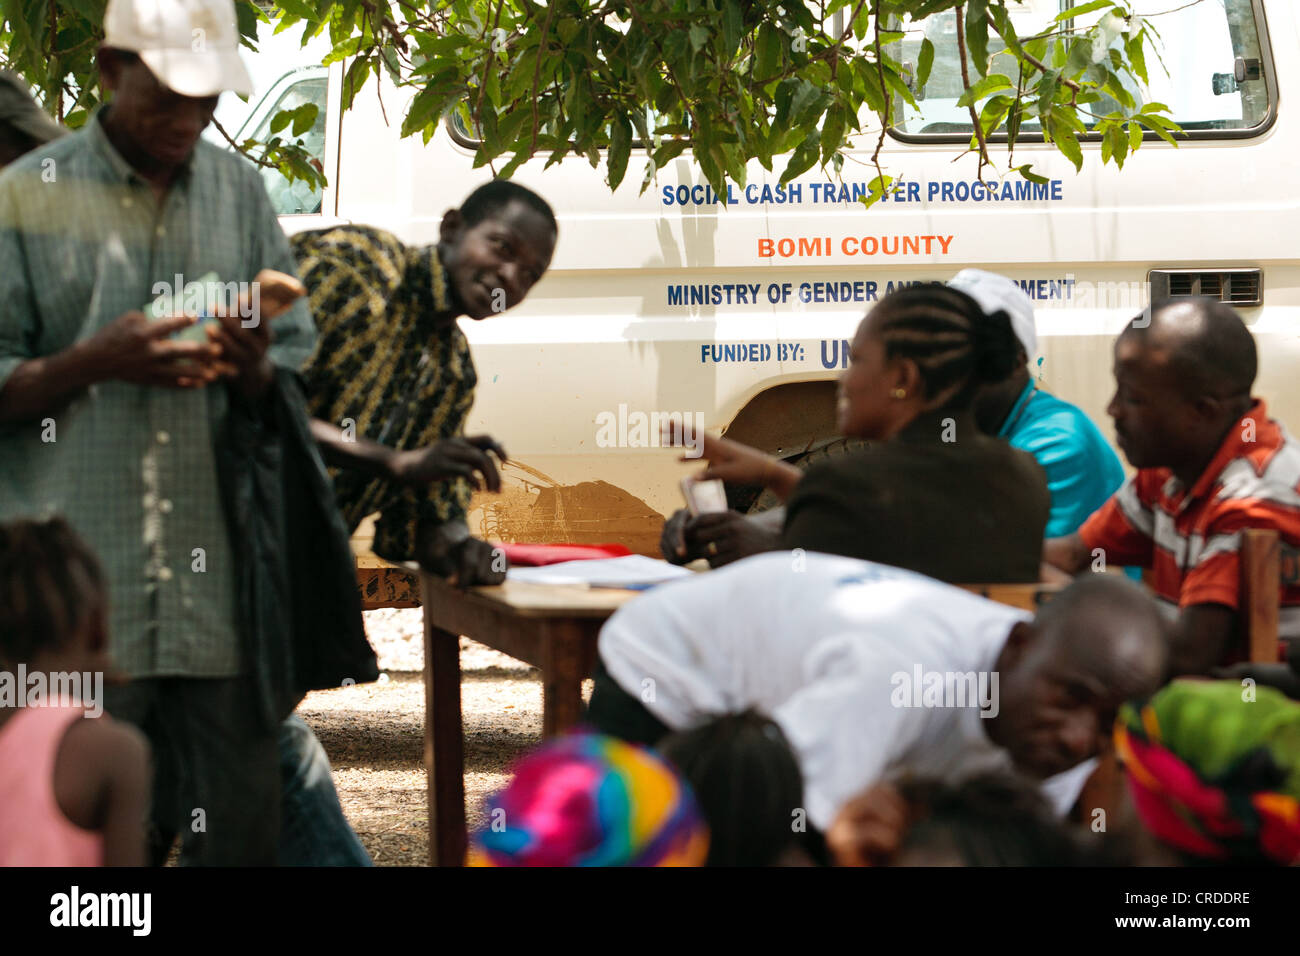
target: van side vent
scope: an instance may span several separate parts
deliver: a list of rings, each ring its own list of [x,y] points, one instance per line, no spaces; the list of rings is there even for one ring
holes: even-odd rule
[[[1263,297],[1262,271],[1258,269],[1222,269],[1218,270],[1152,270],[1149,274],[1152,302],[1170,298],[1210,297],[1238,307],[1250,307],[1262,305]]]

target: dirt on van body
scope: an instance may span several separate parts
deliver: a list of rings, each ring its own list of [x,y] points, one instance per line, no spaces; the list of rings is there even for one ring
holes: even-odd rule
[[[378,682],[309,694],[297,711],[313,729],[329,755],[343,811],[377,865],[419,866],[428,864],[427,780],[423,763],[424,709],[422,612],[419,608],[365,611],[367,634],[378,655],[382,678]],[[538,669],[461,637],[462,696],[467,820],[471,831],[485,823],[485,800],[507,782],[510,764],[541,739],[542,688]]]

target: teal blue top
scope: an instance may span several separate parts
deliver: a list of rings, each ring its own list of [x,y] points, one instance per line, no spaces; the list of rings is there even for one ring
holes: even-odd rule
[[[1124,473],[1119,459],[1092,421],[1077,407],[1037,388],[1032,378],[1013,406],[999,432],[1011,445],[1032,455],[1046,472],[1051,500],[1051,508],[1045,537],[1052,538],[1072,533],[1122,485]]]

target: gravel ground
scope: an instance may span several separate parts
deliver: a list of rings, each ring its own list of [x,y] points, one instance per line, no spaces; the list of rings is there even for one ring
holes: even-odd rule
[[[319,737],[333,765],[335,783],[345,814],[378,865],[428,865],[427,791],[423,757],[424,710],[422,613],[420,609],[381,609],[365,612],[367,634],[379,658],[380,682],[309,694],[297,710]],[[461,637],[462,707],[465,735],[465,781],[467,816],[471,831],[483,823],[486,798],[505,784],[511,763],[540,740],[542,709],[541,673],[534,667]],[[591,692],[587,681],[584,697]]]

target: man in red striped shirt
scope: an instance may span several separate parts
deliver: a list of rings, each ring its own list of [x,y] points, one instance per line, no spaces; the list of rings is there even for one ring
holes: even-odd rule
[[[1133,565],[1152,569],[1154,591],[1175,617],[1171,664],[1174,673],[1197,674],[1247,658],[1237,618],[1241,532],[1247,528],[1276,528],[1285,550],[1300,545],[1300,445],[1268,413],[1264,402],[1250,396],[1258,365],[1253,335],[1232,308],[1215,300],[1195,299],[1162,304],[1128,325],[1117,339],[1114,352],[1115,394],[1107,410],[1115,422],[1118,445],[1137,471],[1075,534],[1045,541],[1044,561],[1072,574],[1109,565]],[[1300,652],[1300,586],[1290,584],[1281,593],[1281,634]]]

